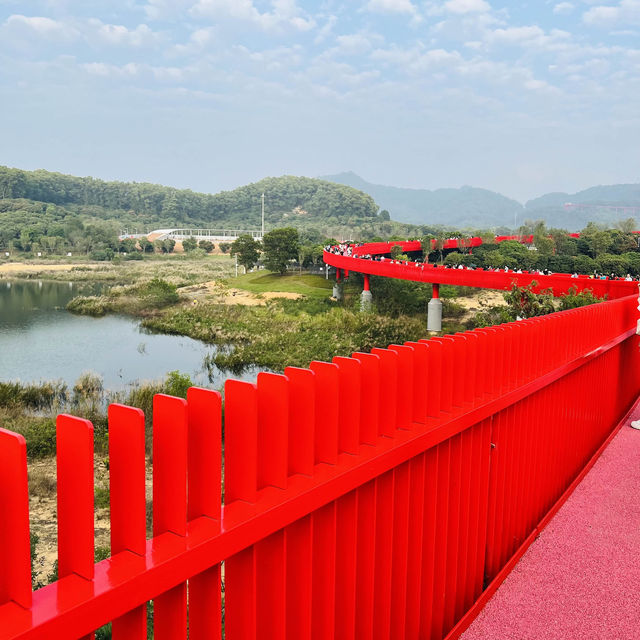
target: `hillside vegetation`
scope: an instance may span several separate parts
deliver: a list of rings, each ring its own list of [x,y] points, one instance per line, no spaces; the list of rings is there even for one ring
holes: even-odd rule
[[[29,252],[34,244],[45,253],[58,253],[61,245],[88,253],[96,243],[83,243],[80,239],[93,235],[116,237],[119,229],[142,232],[155,228],[186,227],[241,229],[259,229],[261,222],[261,195],[265,193],[265,216],[267,227],[289,226],[327,236],[359,238],[417,235],[426,231],[390,221],[387,216],[379,216],[377,204],[371,196],[351,187],[313,178],[289,176],[269,178],[229,191],[207,194],[147,183],[125,182],[109,182],[89,177],[78,177],[40,170],[30,171],[0,167],[0,249],[14,248]],[[53,239],[43,242],[39,240],[44,237]]]

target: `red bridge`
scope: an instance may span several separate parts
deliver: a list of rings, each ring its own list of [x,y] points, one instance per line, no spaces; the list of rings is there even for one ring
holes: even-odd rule
[[[222,638],[236,639],[403,638],[453,639],[460,635],[618,431],[640,393],[636,284],[603,280],[609,299],[594,305],[532,319],[355,354],[275,374],[260,373],[256,383],[227,381],[224,400],[224,450],[222,444],[222,397],[216,392],[193,388],[185,399],[156,396],[153,419],[153,536],[146,539],[144,417],[138,409],[114,405],[109,409],[109,461],[111,516],[111,557],[94,565],[93,425],[69,415],[58,418],[58,581],[32,593],[29,554],[29,513],[26,446],[22,436],[0,430],[0,639],[81,638],[112,620],[114,640],[146,638],[146,603],[154,602],[154,636],[157,640],[187,638],[193,640]],[[330,255],[336,268],[384,275],[417,274],[417,267]],[[485,277],[492,289],[514,275],[426,269],[411,279],[469,285],[467,278]],[[632,622],[638,599],[629,598],[622,625]],[[634,637],[609,628],[588,637]],[[503,630],[490,638],[520,637]]]

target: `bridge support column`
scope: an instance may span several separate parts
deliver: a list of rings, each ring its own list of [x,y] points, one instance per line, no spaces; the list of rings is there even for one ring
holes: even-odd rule
[[[370,278],[369,274],[364,274],[364,286],[363,290],[361,294],[360,305],[360,311],[370,311],[372,306],[372,295],[370,289]]]
[[[433,283],[433,295],[431,300],[429,301],[428,306],[427,327],[428,331],[439,332],[442,330],[442,303],[439,296],[439,283]]]
[[[338,300],[342,300],[342,292],[341,273],[341,269],[336,268],[336,281],[333,286],[332,297]]]

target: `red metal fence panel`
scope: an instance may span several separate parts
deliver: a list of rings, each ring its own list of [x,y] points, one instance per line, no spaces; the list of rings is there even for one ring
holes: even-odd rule
[[[207,638],[441,638],[450,633],[522,547],[607,438],[640,391],[635,296],[543,317],[334,359],[332,363],[313,362],[309,369],[287,368],[284,375],[260,374],[256,384],[230,380],[225,387],[223,466],[221,394],[190,388],[186,401],[161,395],[155,398],[153,441],[153,538],[145,540],[144,416],[136,409],[114,405],[109,410],[112,557],[93,566],[93,437],[91,423],[64,415],[58,420],[59,581],[31,593],[30,584],[26,448],[22,437],[0,429],[0,640],[86,637],[106,622],[113,621],[113,638],[146,638],[146,602],[153,600],[156,638],[187,638]]]

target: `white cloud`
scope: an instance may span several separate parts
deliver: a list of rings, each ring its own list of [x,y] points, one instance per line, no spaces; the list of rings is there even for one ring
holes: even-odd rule
[[[176,17],[193,4],[193,0],[147,0],[147,3],[144,7],[145,12],[149,20],[167,20]]]
[[[394,13],[416,15],[416,8],[410,0],[370,0],[365,7],[370,11],[380,13]]]
[[[361,55],[370,51],[373,47],[374,42],[379,44],[383,37],[375,35],[367,35],[358,33],[356,34],[352,34],[337,36],[336,41],[337,45],[335,51],[343,55]]]
[[[482,13],[490,11],[491,7],[489,3],[484,0],[447,0],[444,5],[445,10],[451,13],[460,15],[472,13]]]
[[[596,27],[609,28],[619,24],[628,25],[635,25],[640,24],[640,0],[622,0],[618,4],[613,6],[603,5],[595,6],[584,13],[583,20],[585,24]]]
[[[183,80],[187,70],[176,67],[166,67],[135,63],[127,63],[123,65],[118,65],[102,62],[82,63],[80,66],[84,71],[93,76],[123,79],[147,76],[160,81],[175,82],[179,82]]]
[[[286,27],[290,27],[299,31],[307,31],[315,27],[315,21],[304,14],[298,6],[296,0],[271,0],[272,10],[261,13],[254,5],[252,0],[198,0],[190,10],[193,15],[204,18],[229,19],[251,23],[266,31]]]
[[[106,24],[97,19],[89,19],[89,25],[95,29],[95,36],[99,41],[109,45],[118,46],[145,47],[154,44],[158,39],[158,35],[154,32],[145,24],[140,24],[134,29],[129,29],[122,25]]]
[[[553,9],[553,13],[557,15],[563,15],[571,13],[575,9],[575,5],[570,2],[561,2],[556,4]]]
[[[28,17],[23,15],[15,14],[8,17],[3,27],[8,33],[15,36],[24,38],[36,36],[39,38],[56,41],[67,41],[75,39],[79,36],[79,31],[69,24],[45,17]]]

